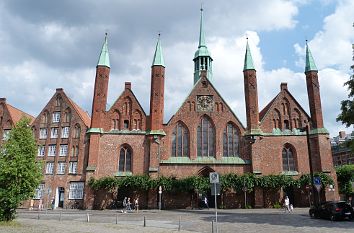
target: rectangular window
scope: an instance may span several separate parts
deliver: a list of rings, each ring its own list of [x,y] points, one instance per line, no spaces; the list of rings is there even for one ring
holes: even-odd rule
[[[69,165],[69,173],[72,174],[77,174],[77,162],[70,162]]]
[[[3,134],[3,138],[4,142],[6,140],[8,140],[9,136],[10,130],[4,130]]]
[[[49,145],[48,157],[49,156],[55,156],[56,154],[56,145]]]
[[[67,127],[62,127],[61,136],[61,138],[68,138],[69,136],[69,129],[71,128]]]
[[[58,138],[58,128],[51,128],[51,138]]]
[[[58,123],[60,120],[60,112],[54,112],[52,115],[52,122],[54,123]]]
[[[42,199],[44,196],[45,186],[44,184],[40,184],[35,190],[35,197],[34,195],[33,199]]]
[[[57,168],[57,174],[65,174],[65,165],[67,165],[63,162],[59,162]]]
[[[69,193],[69,199],[83,199],[84,183],[85,182],[70,182]]]
[[[45,146],[43,145],[39,145],[38,148],[38,156],[44,156],[45,154]]]
[[[39,138],[42,139],[46,139],[47,137],[47,129],[45,128],[40,128],[40,133]]]
[[[68,145],[60,145],[60,152],[59,156],[67,156],[68,154]]]
[[[48,162],[46,165],[46,174],[53,174],[54,163],[52,162]]]

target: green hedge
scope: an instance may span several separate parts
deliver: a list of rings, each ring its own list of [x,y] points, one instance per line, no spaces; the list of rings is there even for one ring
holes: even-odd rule
[[[165,191],[174,192],[178,191],[193,192],[197,190],[200,192],[205,192],[210,188],[209,177],[192,176],[180,179],[176,179],[175,177],[166,177],[162,176],[157,179],[153,179],[145,175],[135,175],[137,176],[117,177],[105,177],[98,179],[91,178],[87,184],[94,190],[103,190],[112,191],[123,187],[127,187],[139,190],[157,189],[161,185]],[[252,192],[256,186],[267,189],[276,189],[290,187],[304,188],[306,186],[311,184],[310,175],[306,174],[297,179],[290,176],[282,175],[277,175],[257,176],[251,173],[247,173],[242,175],[230,174],[221,175],[220,178],[221,190],[225,191],[229,190],[242,191],[243,187],[247,187],[247,192]],[[334,183],[331,177],[324,173],[315,173],[314,176],[320,177],[323,188],[330,184]]]

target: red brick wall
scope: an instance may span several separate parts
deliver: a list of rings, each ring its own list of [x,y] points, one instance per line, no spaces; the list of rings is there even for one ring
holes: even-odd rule
[[[245,98],[246,108],[247,128],[248,130],[253,129],[257,129],[258,127],[259,118],[258,99],[257,82],[256,71],[254,70],[247,70],[245,71],[244,72],[244,88]]]

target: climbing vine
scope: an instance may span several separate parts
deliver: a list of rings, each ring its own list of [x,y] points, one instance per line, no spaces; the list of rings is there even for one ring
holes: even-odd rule
[[[113,191],[120,188],[125,187],[141,190],[157,189],[160,185],[165,191],[172,192],[198,192],[202,193],[207,191],[210,187],[209,181],[209,177],[192,176],[180,179],[176,179],[175,177],[166,177],[162,176],[157,179],[153,179],[145,175],[135,175],[137,176],[115,177],[105,177],[98,179],[91,178],[87,184],[94,190],[102,190]],[[303,188],[311,184],[311,179],[309,174],[303,174],[300,178],[296,179],[290,176],[282,175],[276,175],[258,176],[248,173],[241,175],[231,173],[220,176],[221,191],[225,192],[229,190],[233,190],[237,192],[243,191],[252,192],[256,186],[265,189],[275,189],[291,187]],[[313,176],[321,178],[321,182],[323,187],[334,183],[332,178],[328,175],[324,173],[315,173]]]

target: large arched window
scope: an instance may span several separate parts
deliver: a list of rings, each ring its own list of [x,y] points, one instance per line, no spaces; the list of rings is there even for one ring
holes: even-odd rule
[[[215,129],[211,121],[205,116],[203,117],[202,117],[199,125],[197,129],[197,155],[201,157],[215,157]]]
[[[119,163],[118,172],[131,172],[132,150],[127,146],[122,146],[120,150]]]
[[[173,131],[172,136],[172,156],[177,157],[184,157],[184,156],[188,157],[189,155],[189,136],[188,129],[181,123],[179,121]]]
[[[223,137],[223,156],[226,157],[231,157],[238,156],[239,154],[239,133],[238,129],[232,124],[230,123],[229,122],[224,130]]]
[[[283,171],[296,171],[295,160],[293,150],[292,148],[288,146],[284,146],[283,150],[282,151],[283,169]]]

